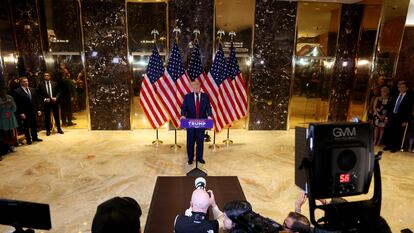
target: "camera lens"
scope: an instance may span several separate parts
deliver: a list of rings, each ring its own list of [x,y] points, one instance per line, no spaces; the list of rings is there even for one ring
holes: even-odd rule
[[[337,165],[340,169],[344,171],[348,171],[352,169],[355,166],[356,162],[356,156],[355,152],[349,149],[347,149],[340,152],[337,159]]]

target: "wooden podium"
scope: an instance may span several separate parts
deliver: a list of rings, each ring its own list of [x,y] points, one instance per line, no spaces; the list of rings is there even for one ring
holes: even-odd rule
[[[212,119],[181,119],[180,122],[180,127],[186,129],[190,128],[203,129],[209,129],[213,128],[214,124]],[[198,161],[196,158],[196,167],[194,168],[186,174],[187,176],[196,177],[203,177],[208,176],[206,172],[198,168]]]

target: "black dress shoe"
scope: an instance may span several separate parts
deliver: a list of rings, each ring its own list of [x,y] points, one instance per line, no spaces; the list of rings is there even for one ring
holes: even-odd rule
[[[32,141],[27,141],[27,144],[30,145],[32,144]]]
[[[395,149],[390,150],[391,153],[396,153],[398,151]]]
[[[58,133],[60,134],[64,134],[65,133],[61,130],[63,129],[58,129]]]
[[[188,164],[189,165],[193,164],[193,161],[190,161],[189,159]]]
[[[51,134],[50,130],[49,132],[48,130],[46,133],[47,136],[50,136]]]
[[[201,159],[197,160],[202,164],[205,164],[205,160]]]
[[[386,151],[393,149],[389,146],[386,146],[382,149],[385,151]]]
[[[37,138],[32,140],[35,142],[42,142],[43,140],[39,138]]]

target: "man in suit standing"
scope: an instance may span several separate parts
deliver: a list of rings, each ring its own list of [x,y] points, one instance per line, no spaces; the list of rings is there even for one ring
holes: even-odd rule
[[[61,91],[60,98],[61,113],[62,123],[63,126],[73,126],[77,124],[73,122],[72,121],[72,100],[74,99],[74,95],[75,85],[73,81],[71,79],[69,70],[67,68],[63,68],[62,72],[62,77],[59,81],[60,91]]]
[[[201,92],[200,81],[196,80],[192,83],[192,87],[194,91],[184,96],[184,98],[181,110],[181,118],[200,119],[207,118],[211,119],[212,111],[208,95]],[[187,145],[188,163],[190,166],[193,162],[194,156],[194,147],[196,142],[197,144],[196,155],[197,159],[200,163],[205,164],[205,162],[203,159],[203,149],[204,135],[205,129],[201,129],[189,128],[187,131]]]
[[[384,150],[390,150],[392,154],[399,150],[403,139],[404,129],[408,123],[411,116],[411,112],[413,108],[413,100],[411,94],[408,92],[408,88],[406,83],[402,81],[398,83],[398,89],[399,93],[390,104],[390,109],[388,110],[389,114],[388,119],[387,119],[389,123],[388,127],[386,147],[385,146]]]
[[[50,137],[51,131],[51,111],[53,114],[58,133],[63,134],[64,132],[62,131],[59,116],[59,106],[58,104],[60,93],[57,82],[51,81],[51,77],[50,73],[46,72],[44,74],[44,81],[40,83],[38,87],[40,99],[41,102],[43,102],[43,108],[45,116],[45,121],[46,135]]]
[[[15,100],[17,108],[16,112],[16,116],[22,121],[21,124],[23,127],[27,144],[31,145],[33,141],[40,142],[44,140],[38,138],[37,129],[36,116],[41,116],[38,93],[36,88],[29,87],[29,82],[27,77],[20,77],[20,87],[16,88],[13,93],[13,96]]]

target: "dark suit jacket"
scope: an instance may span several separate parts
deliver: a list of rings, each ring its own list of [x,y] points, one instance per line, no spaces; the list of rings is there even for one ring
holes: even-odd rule
[[[185,116],[187,118],[196,118],[196,106],[195,101],[194,92],[193,92],[184,96],[183,105],[182,103],[181,112],[181,116]],[[212,111],[208,95],[204,93],[200,93],[200,118],[207,118],[207,117],[212,115]]]
[[[408,122],[411,116],[411,112],[413,108],[413,98],[410,92],[407,92],[401,102],[397,112],[396,117],[402,122]],[[392,100],[390,106],[389,112],[390,114],[394,114],[393,111],[397,100],[399,95],[399,92]]]
[[[60,95],[60,91],[59,87],[57,83],[53,81],[49,81],[51,82],[52,94],[54,96],[49,96],[48,92],[47,94],[46,81],[42,81],[38,86],[39,96],[42,103],[44,99],[47,98],[55,97],[56,98],[59,100]]]
[[[37,89],[29,87],[29,89],[31,93],[32,98],[31,101],[27,93],[21,88],[23,87],[19,87],[14,90],[13,95],[15,101],[17,106],[16,115],[22,114],[29,115],[35,115],[37,111],[41,111],[40,107],[38,93]]]

